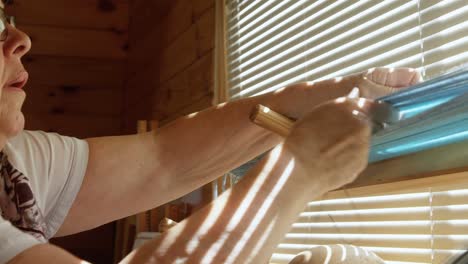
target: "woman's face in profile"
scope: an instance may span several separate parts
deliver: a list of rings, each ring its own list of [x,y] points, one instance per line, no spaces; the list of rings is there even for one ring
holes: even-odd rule
[[[31,49],[31,42],[29,38],[26,34],[15,28],[13,21],[8,17],[4,11],[4,4],[0,1],[0,83],[1,87],[0,92],[0,139],[5,140],[18,134],[24,127],[24,117],[21,111],[26,95],[24,87],[28,79],[28,74],[25,70],[23,65],[20,59]]]

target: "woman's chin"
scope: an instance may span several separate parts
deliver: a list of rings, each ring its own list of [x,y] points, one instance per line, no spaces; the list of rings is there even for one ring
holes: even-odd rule
[[[25,126],[25,120],[24,116],[22,112],[21,111],[19,116],[18,116],[15,132],[15,136],[22,132],[24,130]]]
[[[4,133],[6,134],[7,138],[11,138],[16,136],[21,133],[24,129],[25,125],[25,120],[24,116],[22,112],[20,112],[20,113],[10,120],[9,125],[4,127],[1,127]]]

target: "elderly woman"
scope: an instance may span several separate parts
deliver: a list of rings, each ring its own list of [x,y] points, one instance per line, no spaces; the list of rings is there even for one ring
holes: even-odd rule
[[[96,138],[83,140],[37,131],[23,131],[24,119],[21,108],[26,95],[24,88],[29,77],[20,60],[31,48],[30,38],[16,27],[0,6],[0,44],[1,48],[0,69],[0,167],[0,263],[84,263],[61,249],[47,243],[48,238],[76,233],[158,206],[183,195],[209,182],[246,161],[276,146],[238,185],[160,237],[148,243],[128,256],[123,262],[140,263],[265,263],[277,243],[308,200],[352,181],[367,164],[369,129],[365,117],[368,102],[364,105],[357,105],[355,99],[329,100],[346,95],[355,86],[360,88],[361,96],[371,98],[387,94],[395,87],[403,87],[418,81],[418,73],[407,69],[388,70],[384,69],[312,84],[297,84],[271,94],[241,100],[206,110],[191,118],[182,118],[163,128],[156,134],[150,133],[128,136]],[[299,120],[291,134],[285,139],[252,124],[248,117],[253,107],[260,103]]]

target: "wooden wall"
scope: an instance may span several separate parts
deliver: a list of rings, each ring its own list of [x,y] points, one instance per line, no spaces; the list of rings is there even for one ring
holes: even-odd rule
[[[30,81],[26,88],[28,98],[24,107],[27,128],[59,132],[63,134],[81,137],[87,137],[120,134],[122,127],[123,93],[126,70],[128,18],[128,0],[82,0],[78,1],[46,0],[36,1],[16,0],[7,7],[7,11],[16,17],[18,27],[32,38],[32,51],[22,60],[30,74]]]
[[[136,121],[141,119],[158,120],[163,125],[181,116],[210,107],[213,93],[214,0],[70,0],[46,0],[38,1],[14,0],[7,8],[7,12],[17,17],[17,26],[31,36],[33,48],[23,61],[30,74],[30,81],[26,89],[28,97],[24,107],[26,118],[26,128],[58,132],[62,134],[83,138],[136,132]],[[110,224],[93,231],[54,241],[61,246],[92,263],[112,263],[114,227]]]
[[[109,135],[116,135],[122,133],[123,121],[124,84],[127,76],[128,22],[128,0],[42,0],[38,1],[16,0],[6,7],[7,12],[16,17],[17,27],[29,34],[32,40],[32,51],[22,60],[30,75],[30,81],[26,87],[27,99],[23,109],[26,117],[26,129],[53,131],[63,134],[82,138]],[[114,224],[109,224],[94,230],[77,235],[53,240],[52,242],[93,263],[111,263],[113,254]]]
[[[210,107],[213,95],[213,57],[215,26],[214,0],[160,0],[156,1],[134,0],[130,4],[129,47],[128,64],[129,74],[125,90],[124,123],[124,133],[136,133],[135,123],[139,120],[157,120],[161,127],[184,115]],[[210,188],[202,188],[183,198],[184,202],[190,203],[197,208],[211,197]],[[162,205],[151,214],[156,217],[155,222],[159,222],[165,213]]]
[[[131,15],[133,19],[130,25],[130,38],[129,63],[130,74],[127,89],[129,93],[126,109],[126,126],[131,129],[136,119],[155,119],[164,124],[179,117],[210,106],[213,93],[213,64],[214,30],[215,13],[214,8],[214,0],[165,0],[155,1],[135,0],[131,7]],[[138,94],[131,93],[134,88],[144,86],[144,93]]]

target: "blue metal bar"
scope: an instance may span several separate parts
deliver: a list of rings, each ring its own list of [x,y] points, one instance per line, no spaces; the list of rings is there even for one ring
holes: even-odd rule
[[[373,135],[371,146],[369,161],[374,162],[379,161],[457,142],[468,140],[468,70],[464,69],[419,84],[395,94],[380,98],[378,101],[388,103],[400,118],[397,122],[390,123],[387,127]]]

